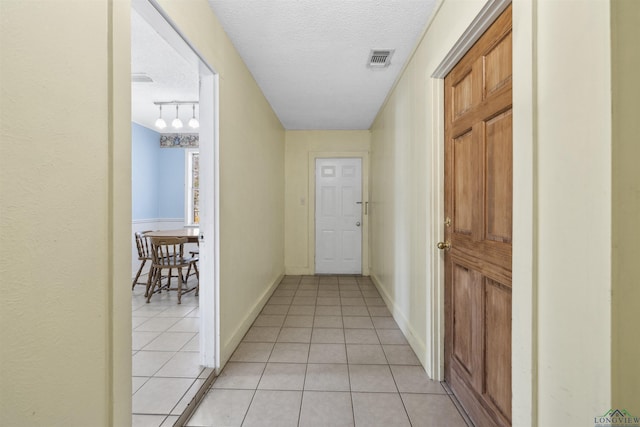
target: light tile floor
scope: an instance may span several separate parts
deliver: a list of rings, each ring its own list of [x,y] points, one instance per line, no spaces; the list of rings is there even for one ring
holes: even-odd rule
[[[172,426],[210,373],[210,369],[204,369],[199,363],[199,316],[198,299],[193,292],[183,295],[182,304],[178,305],[176,291],[154,294],[149,304],[146,303],[143,286],[137,286],[132,293],[132,425],[136,427],[159,427]],[[190,278],[189,286],[193,284],[194,278]]]
[[[189,421],[187,426],[361,426],[365,427],[420,426],[467,426],[468,421],[457,408],[455,401],[440,383],[430,380],[369,278],[348,276],[287,276],[282,281]]]

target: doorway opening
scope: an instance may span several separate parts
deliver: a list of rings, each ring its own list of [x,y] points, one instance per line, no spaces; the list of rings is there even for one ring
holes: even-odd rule
[[[132,123],[135,138],[136,130],[157,141],[151,149],[163,160],[154,162],[144,155],[132,156],[132,178],[136,180],[136,159],[147,162],[148,172],[162,178],[166,184],[146,192],[132,190],[132,232],[146,230],[197,228],[197,244],[184,250],[199,250],[199,295],[189,294],[190,304],[178,304],[175,292],[168,293],[174,304],[154,305],[155,296],[138,309],[149,317],[137,316],[133,323],[133,413],[142,418],[164,413],[167,422],[175,420],[191,402],[214,376],[219,367],[219,231],[218,176],[218,78],[216,72],[199,54],[167,16],[155,0],[133,0],[132,8]],[[192,127],[157,129],[154,121],[162,117],[171,122],[173,115],[186,123],[197,116],[199,124]],[[198,140],[197,189],[194,193],[193,172],[187,173],[189,155],[193,157],[193,140]],[[161,389],[164,397],[173,396],[173,401],[166,400],[162,408],[144,397]],[[176,141],[173,147],[160,148],[161,138]],[[177,102],[175,106],[159,111],[158,103]],[[150,109],[156,115],[151,119],[145,118],[145,109]],[[193,199],[196,193],[195,207],[189,204],[186,193]],[[136,270],[139,263],[136,250],[133,265]],[[156,207],[144,213],[144,204]],[[195,217],[189,213],[195,208],[198,212]],[[141,194],[144,202],[134,199]],[[145,182],[152,188],[152,179]],[[173,68],[180,63],[181,69]]]

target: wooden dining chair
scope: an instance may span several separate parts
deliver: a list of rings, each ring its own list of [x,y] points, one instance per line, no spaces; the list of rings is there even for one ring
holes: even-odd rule
[[[181,298],[183,294],[194,291],[197,296],[199,292],[199,274],[196,257],[184,257],[184,244],[188,242],[186,237],[151,237],[152,257],[153,261],[152,266],[152,276],[148,282],[147,291],[147,302],[150,302],[151,296],[156,292],[162,289],[173,290],[177,290],[178,298],[178,304],[181,304]],[[191,288],[186,288],[187,285],[188,275],[182,276],[183,269],[191,270],[192,267],[197,278],[196,285]],[[171,288],[171,270],[177,270],[178,274],[175,276],[178,280],[178,284],[177,288]],[[163,270],[170,270],[166,276],[168,280],[166,286],[162,286]]]
[[[147,261],[152,261],[152,247],[150,237],[144,235],[148,232],[151,230],[140,232],[135,232],[135,240],[137,248],[140,265],[132,284],[132,291],[136,285],[148,285],[148,280],[144,282],[138,282],[145,265]],[[151,270],[148,274],[151,275]],[[147,296],[146,292],[144,296]]]
[[[197,249],[193,249],[189,251],[191,257],[196,258],[196,263],[199,259],[199,243],[197,243]],[[190,268],[188,268],[186,276],[188,277],[193,274]],[[194,265],[197,269],[197,264],[195,264]]]

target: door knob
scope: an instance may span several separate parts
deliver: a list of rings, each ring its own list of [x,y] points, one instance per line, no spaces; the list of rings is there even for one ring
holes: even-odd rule
[[[446,242],[438,242],[437,244],[437,248],[441,250],[449,250],[451,247],[451,245],[449,241],[444,241]]]
[[[356,221],[356,226],[360,227],[361,224],[359,220],[357,223]]]

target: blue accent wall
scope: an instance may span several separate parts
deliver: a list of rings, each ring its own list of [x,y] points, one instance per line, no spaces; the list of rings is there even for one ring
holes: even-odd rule
[[[179,148],[163,148],[159,150],[158,166],[161,172],[158,178],[159,189],[161,197],[158,198],[158,214],[160,218],[184,218],[185,184],[185,149]]]
[[[160,134],[145,127],[132,122],[132,220],[167,218],[184,218],[184,199],[185,159],[184,149],[178,148],[160,148]]]
[[[158,218],[158,201],[159,199],[157,177],[157,168],[159,153],[159,133],[153,131],[135,123],[132,123],[132,219],[135,220]]]

